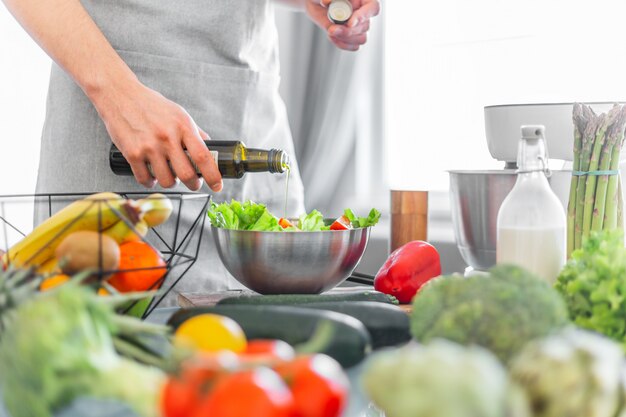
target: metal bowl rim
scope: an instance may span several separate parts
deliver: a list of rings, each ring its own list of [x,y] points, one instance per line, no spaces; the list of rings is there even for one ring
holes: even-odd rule
[[[516,169],[500,169],[502,170],[493,169],[491,170],[448,170],[447,173],[455,175],[483,175],[496,174],[513,175],[517,175]],[[573,170],[553,169],[550,171],[553,173],[571,173]]]

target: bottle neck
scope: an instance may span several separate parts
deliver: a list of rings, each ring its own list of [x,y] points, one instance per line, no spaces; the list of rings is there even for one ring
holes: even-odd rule
[[[248,148],[246,152],[245,157],[242,162],[246,172],[258,172],[283,173],[289,169],[289,160],[288,156],[284,151],[276,149],[265,150],[261,149]]]
[[[516,183],[523,183],[531,181],[544,181],[548,184],[548,179],[544,171],[532,171],[528,172],[518,172],[517,177]]]

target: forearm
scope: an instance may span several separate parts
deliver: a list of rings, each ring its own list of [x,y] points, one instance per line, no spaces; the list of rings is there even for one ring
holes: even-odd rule
[[[24,28],[49,56],[70,75],[92,100],[107,86],[117,83],[133,82],[137,79],[116,52],[78,0],[2,0],[9,10]]]

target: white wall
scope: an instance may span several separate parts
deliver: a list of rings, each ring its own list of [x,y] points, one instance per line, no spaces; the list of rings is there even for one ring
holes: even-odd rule
[[[45,108],[46,91],[50,66],[50,60],[32,40],[4,7],[0,3],[0,167],[0,195],[12,193],[33,193],[34,191],[39,153],[39,143]]]

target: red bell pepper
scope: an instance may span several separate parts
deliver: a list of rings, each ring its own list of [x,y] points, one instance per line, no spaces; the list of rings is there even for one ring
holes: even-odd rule
[[[381,292],[395,296],[402,304],[410,303],[412,299],[422,286],[430,280],[441,275],[441,271],[440,256],[435,247],[424,241],[412,241],[393,251],[376,275],[374,281],[374,288]]]

